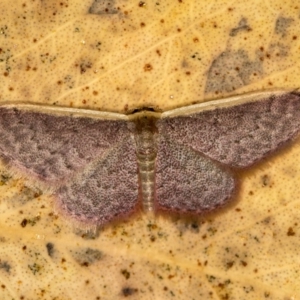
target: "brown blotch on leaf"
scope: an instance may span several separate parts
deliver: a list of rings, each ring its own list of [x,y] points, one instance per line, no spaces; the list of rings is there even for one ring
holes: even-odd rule
[[[153,242],[157,239],[156,238],[153,234],[150,238],[150,241]]]
[[[229,270],[232,266],[233,268],[234,262],[235,261],[230,261],[226,263],[227,270],[228,268]]]
[[[27,219],[23,219],[20,225],[24,228],[25,226],[26,228],[27,223]]]
[[[295,234],[295,232],[292,227],[289,227],[287,232],[287,236],[294,236]]]
[[[263,186],[269,186],[270,184],[270,177],[266,174],[261,177],[261,181]]]
[[[121,273],[125,278],[127,281],[130,277],[130,271],[129,273],[126,269],[122,269],[121,272]]]
[[[128,287],[126,287],[122,289],[122,295],[125,297],[131,296],[132,295],[138,291],[137,289]]]
[[[247,262],[243,261],[241,261],[242,266],[246,267],[248,264]]]
[[[152,65],[148,63],[149,64],[145,64],[144,69],[145,72],[151,71],[153,69]]]
[[[80,64],[80,73],[82,74],[86,72],[88,70],[86,69],[90,69],[92,67],[92,63],[90,62],[84,62]]]

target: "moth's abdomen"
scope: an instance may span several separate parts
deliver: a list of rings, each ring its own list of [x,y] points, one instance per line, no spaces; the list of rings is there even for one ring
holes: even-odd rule
[[[143,209],[146,211],[153,211],[154,205],[155,181],[155,161],[157,153],[156,145],[154,135],[154,126],[153,121],[146,118],[144,118],[137,123],[137,129],[135,138],[136,142],[137,157],[139,172],[140,189],[141,189]]]

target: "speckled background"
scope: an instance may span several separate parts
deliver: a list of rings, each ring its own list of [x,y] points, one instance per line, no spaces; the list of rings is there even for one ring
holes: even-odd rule
[[[300,6],[291,1],[199,1],[189,0],[167,1],[90,0],[86,1],[48,0],[14,1],[2,0],[0,4],[2,15],[0,21],[0,54],[1,102],[10,100],[97,109],[105,111],[126,112],[142,107],[151,107],[162,111],[186,105],[253,91],[273,89],[293,89],[299,87],[299,40]],[[141,214],[121,223],[111,225],[100,231],[90,232],[75,227],[55,212],[52,197],[25,184],[23,180],[9,175],[5,167],[1,167],[0,192],[0,299],[57,299],[178,299],[298,299],[300,295],[299,279],[300,210],[300,149],[299,139],[284,150],[249,171],[240,173],[240,189],[237,199],[230,206],[214,214],[192,220],[167,216],[154,217]]]

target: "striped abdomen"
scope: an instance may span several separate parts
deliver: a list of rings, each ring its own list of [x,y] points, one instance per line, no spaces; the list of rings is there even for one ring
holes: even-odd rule
[[[141,188],[143,208],[146,211],[152,211],[154,207],[155,180],[155,161],[157,152],[155,139],[154,136],[154,132],[155,128],[153,120],[149,119],[145,117],[137,122],[137,129],[135,137],[136,143],[137,154],[137,158],[139,170],[140,188]]]

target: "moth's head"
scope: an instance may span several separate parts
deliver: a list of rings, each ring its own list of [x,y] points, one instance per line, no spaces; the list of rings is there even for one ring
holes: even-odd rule
[[[137,127],[146,127],[152,123],[154,124],[156,120],[160,118],[161,114],[161,112],[157,110],[156,111],[154,107],[139,107],[141,108],[136,108],[127,114],[130,120],[136,123]]]

